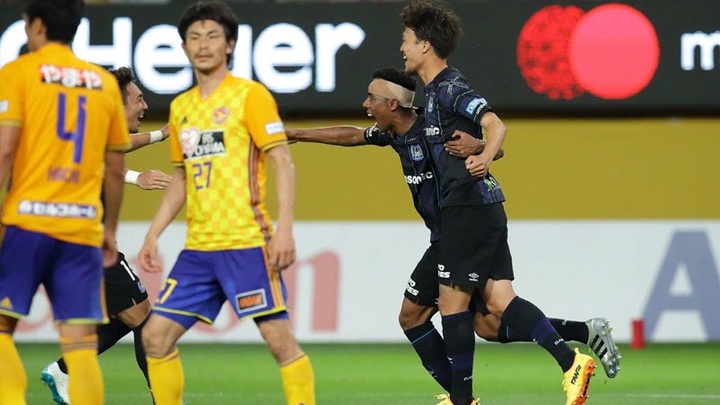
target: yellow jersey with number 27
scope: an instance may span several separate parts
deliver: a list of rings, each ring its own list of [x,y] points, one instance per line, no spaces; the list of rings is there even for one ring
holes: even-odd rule
[[[266,188],[266,151],[276,146],[288,143],[275,101],[269,91],[258,82],[234,77],[228,73],[218,88],[207,99],[201,97],[197,86],[176,97],[171,104],[169,121],[173,164],[184,166],[186,174],[187,230],[186,249],[206,251],[250,248],[266,245],[272,233],[272,224],[264,203]]]

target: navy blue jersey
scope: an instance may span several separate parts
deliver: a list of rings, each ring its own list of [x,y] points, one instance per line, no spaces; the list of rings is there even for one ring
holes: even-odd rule
[[[485,98],[478,94],[460,71],[454,68],[448,67],[441,72],[425,88],[426,105],[425,110],[425,137],[439,181],[441,193],[441,206],[462,205],[484,205],[506,201],[498,183],[490,173],[481,179],[471,176],[465,165],[465,158],[455,157],[445,151],[443,143],[451,138],[457,128],[481,139],[483,130],[479,124],[483,115],[492,110]]]
[[[420,215],[431,232],[431,242],[438,242],[440,235],[440,209],[438,204],[439,196],[439,191],[434,171],[423,136],[425,124],[423,117],[419,116],[411,128],[402,136],[396,135],[386,132],[380,132],[376,126],[370,127],[365,130],[365,139],[367,143],[380,146],[391,146],[399,156],[404,176],[411,192],[415,208]]]

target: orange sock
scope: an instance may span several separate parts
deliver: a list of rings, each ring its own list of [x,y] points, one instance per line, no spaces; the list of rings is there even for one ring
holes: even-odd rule
[[[156,405],[181,405],[184,386],[184,376],[182,366],[179,355],[179,351],[177,348],[167,356],[160,358],[147,357],[148,371],[152,393]]]
[[[280,368],[281,375],[283,383],[283,388],[288,405],[315,405],[315,385],[313,369],[308,357],[303,353],[301,356]]]
[[[25,394],[27,387],[27,380],[24,368],[11,335],[0,331],[0,404],[7,405],[26,405]]]

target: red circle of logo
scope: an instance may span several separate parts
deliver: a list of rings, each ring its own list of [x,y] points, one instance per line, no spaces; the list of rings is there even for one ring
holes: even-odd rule
[[[638,10],[624,4],[612,3],[599,6],[586,13],[577,7],[553,5],[541,9],[529,18],[520,32],[517,47],[517,59],[521,74],[530,88],[536,93],[545,95],[551,99],[573,99],[587,92],[601,99],[624,99],[636,95],[650,83],[658,67],[660,50],[657,35],[650,21]]]

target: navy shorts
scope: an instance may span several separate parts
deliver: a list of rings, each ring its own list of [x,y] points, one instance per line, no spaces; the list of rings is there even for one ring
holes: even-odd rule
[[[33,298],[39,285],[43,285],[48,295],[52,307],[55,320],[76,323],[98,323],[106,320],[103,286],[103,261],[101,248],[61,241],[44,234],[25,230],[14,226],[3,227],[2,243],[0,241],[0,313],[17,318],[21,318],[29,314]]]
[[[439,281],[442,285],[467,287],[478,289],[483,289],[488,279],[499,280],[513,280],[514,276],[511,256],[508,241],[507,219],[502,203],[476,206],[457,206],[443,207],[441,215],[442,229],[437,273]]]
[[[176,321],[188,329],[197,319],[212,324],[225,301],[229,301],[240,319],[248,317],[254,318],[286,312],[287,291],[279,273],[270,270],[266,264],[266,254],[262,247],[245,249],[213,251],[182,250],[163,287],[160,292],[153,311]]]

